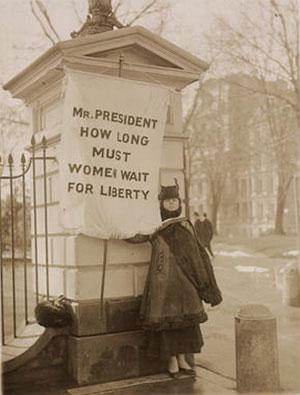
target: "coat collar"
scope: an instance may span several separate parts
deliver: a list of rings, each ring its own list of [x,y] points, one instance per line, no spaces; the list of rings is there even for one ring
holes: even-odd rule
[[[187,218],[183,217],[179,217],[181,218],[174,218],[168,219],[164,221],[163,222],[161,226],[157,229],[157,233],[158,232],[162,230],[175,223],[179,223],[185,221],[187,221]]]

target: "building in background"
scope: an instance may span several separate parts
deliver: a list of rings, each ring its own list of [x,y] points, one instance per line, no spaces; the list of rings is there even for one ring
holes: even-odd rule
[[[238,74],[222,79],[211,79],[205,82],[192,128],[190,143],[191,172],[190,177],[190,211],[207,212],[220,234],[232,235],[255,236],[270,232],[276,228],[277,232],[283,230],[288,233],[296,232],[295,209],[292,180],[296,167],[296,147],[295,143],[296,125],[294,112],[280,99],[280,93],[287,89],[281,81],[265,82],[249,76]],[[279,99],[264,94],[264,84],[268,84],[268,90],[273,89]]]

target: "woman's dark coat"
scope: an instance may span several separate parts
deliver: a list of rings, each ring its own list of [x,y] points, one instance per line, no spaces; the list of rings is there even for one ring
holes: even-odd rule
[[[202,300],[214,306],[222,301],[221,293],[217,285],[210,260],[205,250],[197,241],[192,224],[187,219],[178,218],[165,222],[151,237],[152,248],[152,256],[141,305],[140,316],[143,329],[160,330],[182,328],[207,321],[207,314],[205,313]]]

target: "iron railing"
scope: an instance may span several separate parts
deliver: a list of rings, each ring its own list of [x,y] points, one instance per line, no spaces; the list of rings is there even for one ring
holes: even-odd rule
[[[0,270],[1,300],[1,322],[2,344],[6,344],[8,338],[17,337],[18,327],[26,325],[31,321],[30,312],[33,313],[34,304],[39,302],[41,294],[39,284],[38,223],[37,196],[37,178],[36,171],[37,163],[41,162],[43,182],[43,190],[39,190],[39,197],[42,193],[44,197],[43,203],[44,207],[42,220],[44,224],[45,254],[45,272],[46,292],[45,296],[49,299],[49,269],[48,236],[48,205],[47,182],[47,161],[56,159],[47,155],[48,142],[44,136],[41,143],[37,145],[34,135],[31,140],[30,157],[28,158],[23,154],[20,160],[21,171],[17,172],[13,155],[9,155],[6,162],[7,170],[0,156]],[[31,172],[32,192],[29,200],[27,191],[28,179]],[[32,268],[35,272],[35,283],[33,287],[29,280],[32,276]],[[21,189],[21,193],[17,193],[16,184]],[[16,205],[22,213],[20,217],[17,212]],[[27,245],[31,239],[31,246]],[[21,252],[19,252],[22,239]],[[36,155],[41,152],[41,156]]]

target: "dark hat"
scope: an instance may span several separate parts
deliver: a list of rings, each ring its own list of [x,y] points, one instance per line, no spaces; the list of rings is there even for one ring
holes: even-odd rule
[[[175,180],[175,185],[167,186],[161,186],[161,190],[159,196],[158,195],[159,200],[164,200],[174,198],[179,198],[179,186],[176,179]]]

